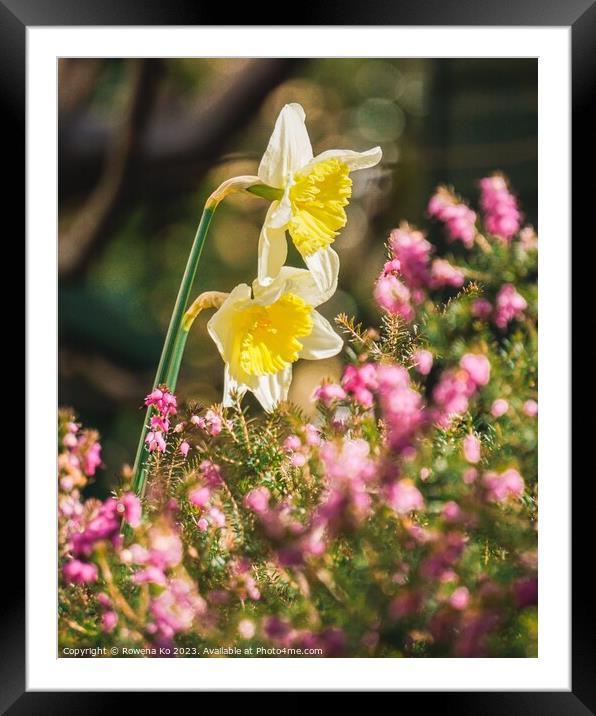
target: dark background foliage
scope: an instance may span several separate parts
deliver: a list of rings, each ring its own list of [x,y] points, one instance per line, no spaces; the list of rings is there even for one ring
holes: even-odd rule
[[[430,229],[430,239],[441,247],[444,237],[424,219],[427,200],[437,183],[452,184],[460,194],[476,202],[478,178],[497,169],[509,175],[528,222],[537,225],[537,64],[535,60],[303,59],[151,59],[123,60],[63,59],[59,71],[59,171],[60,242],[59,263],[59,404],[74,406],[82,422],[102,432],[106,469],[99,472],[95,492],[103,495],[114,483],[120,464],[132,462],[142,414],[139,408],[151,384],[178,285],[205,197],[226,177],[255,172],[280,107],[293,100],[303,104],[315,153],[331,147],[363,149],[380,143],[385,155],[380,168],[354,175],[354,194],[347,225],[336,242],[342,261],[340,289],[322,311],[331,319],[342,310],[367,323],[377,319],[371,288],[384,257],[383,243],[390,229],[403,220]],[[226,290],[255,277],[257,236],[267,207],[258,199],[239,197],[227,201],[216,214],[201,265],[195,293],[209,289]],[[197,321],[190,339],[178,389],[180,398],[210,403],[220,400],[223,372],[220,359],[205,330],[206,316]],[[290,397],[307,411],[313,387],[324,376],[339,376],[340,359],[298,364]],[[290,253],[291,264],[300,259]]]

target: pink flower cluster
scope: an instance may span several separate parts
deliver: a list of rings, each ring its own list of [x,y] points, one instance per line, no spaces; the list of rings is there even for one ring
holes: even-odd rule
[[[170,426],[169,417],[177,414],[177,404],[176,397],[164,386],[160,386],[152,391],[145,399],[145,405],[149,407],[153,406],[158,413],[151,415],[150,422],[150,430],[145,439],[149,452],[153,452],[156,450],[163,453],[166,449],[166,437]]]
[[[510,241],[520,228],[522,218],[516,199],[509,190],[505,179],[502,175],[496,174],[480,180],[481,195],[480,200],[480,205],[484,215],[484,223],[488,232],[506,241]]]
[[[388,312],[403,317],[407,322],[414,318],[414,304],[420,303],[424,298],[426,290],[447,287],[459,288],[463,285],[465,277],[461,270],[453,266],[446,259],[431,259],[433,248],[421,232],[410,228],[406,223],[391,232],[388,244],[393,256],[385,265],[377,281],[374,292],[375,299],[379,306]]]
[[[133,527],[140,525],[141,515],[141,504],[137,496],[127,491],[120,499],[111,497],[101,503],[90,515],[86,515],[83,509],[77,511],[76,516],[72,516],[69,520],[67,550],[75,558],[67,560],[63,569],[63,575],[67,583],[75,583],[92,582],[97,580],[97,569],[94,564],[84,561],[80,558],[90,558],[97,544],[104,541],[109,541],[115,546],[121,543],[120,528],[122,518]]]
[[[97,439],[97,432],[88,430],[81,431],[79,425],[70,420],[66,425],[66,432],[62,441],[65,451],[61,453],[59,466],[62,476],[60,487],[64,492],[68,492],[77,486],[81,487],[85,485],[88,478],[94,476],[97,468],[101,465],[101,446]]]
[[[421,395],[411,387],[409,373],[401,366],[380,363],[377,367],[378,394],[387,431],[387,440],[390,448],[397,451],[403,450],[409,446],[414,436],[424,423],[425,417]]]
[[[525,487],[525,482],[517,470],[511,468],[499,474],[499,473],[492,471],[484,474],[482,480],[483,484],[487,491],[487,500],[495,502],[504,502],[510,499],[519,499],[523,494]]]
[[[190,422],[203,430],[212,437],[218,436],[222,431],[224,423],[221,414],[212,409],[206,411],[205,416],[198,416],[194,415],[190,418]]]
[[[485,386],[490,378],[490,364],[485,355],[468,353],[461,358],[458,368],[445,370],[433,392],[433,396],[436,408],[435,420],[439,426],[447,428],[453,417],[461,415],[467,411],[470,399],[479,387]]]
[[[450,240],[461,240],[465,247],[469,249],[473,246],[476,235],[476,213],[456,197],[445,187],[440,187],[430,200],[427,211],[430,217],[438,220],[445,224],[446,231]]]
[[[394,260],[386,262],[383,270],[376,283],[374,290],[374,297],[378,305],[389,313],[400,316],[407,321],[411,321],[414,316],[414,310],[410,303],[411,297],[410,289],[398,278],[400,261]]]
[[[519,320],[523,318],[527,305],[526,300],[520,295],[512,284],[506,284],[501,287],[496,298],[494,320],[497,327],[504,330],[512,320]]]
[[[357,403],[363,408],[368,409],[372,407],[374,400],[374,394],[378,387],[378,383],[376,366],[371,363],[366,363],[360,366],[349,365],[345,368],[342,380],[342,386],[346,393]]]
[[[150,606],[150,612],[154,622],[148,624],[148,631],[154,633],[161,638],[170,640],[178,633],[188,632],[191,628],[197,617],[205,614],[207,609],[206,601],[198,594],[195,584],[188,578],[174,578],[169,580],[165,589],[156,597],[152,599]]]
[[[389,246],[393,257],[399,261],[400,266],[399,270],[408,286],[414,291],[426,288],[430,282],[429,265],[433,247],[425,238],[422,232],[413,229],[406,223],[391,232],[389,239]],[[414,299],[418,301],[422,298],[422,293],[414,294]]]
[[[140,525],[141,515],[141,504],[139,498],[133,493],[127,491],[121,498],[109,497],[94,511],[71,537],[71,550],[74,557],[90,556],[97,543],[107,540],[116,545],[120,539],[120,526],[122,518],[133,527]]]

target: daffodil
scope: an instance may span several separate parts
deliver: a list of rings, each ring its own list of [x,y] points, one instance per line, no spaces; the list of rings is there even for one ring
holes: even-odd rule
[[[271,411],[280,400],[286,399],[291,381],[293,364],[300,358],[313,360],[331,357],[341,350],[343,343],[330,324],[315,308],[329,298],[336,290],[339,261],[331,259],[330,280],[323,288],[317,285],[308,270],[284,266],[268,286],[263,286],[256,279],[251,287],[240,283],[228,296],[208,323],[208,331],[216,344],[225,363],[224,405],[231,405],[233,392],[242,395],[248,390],[253,392],[265,410]]]
[[[323,285],[329,282],[336,261],[331,246],[337,234],[346,224],[346,207],[351,196],[352,188],[351,172],[378,164],[382,155],[381,147],[376,147],[364,152],[345,150],[327,150],[315,157],[305,125],[305,113],[301,105],[294,103],[284,106],[277,119],[274,130],[258,170],[258,176],[264,187],[252,187],[248,190],[274,200],[268,211],[259,242],[258,282],[265,287],[277,276],[287,257],[286,229],[318,284]]]

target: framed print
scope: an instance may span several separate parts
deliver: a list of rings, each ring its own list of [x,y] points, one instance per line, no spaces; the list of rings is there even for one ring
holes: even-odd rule
[[[438,4],[435,17],[407,5],[398,10],[347,7],[342,20],[322,8],[311,26],[222,26],[177,4],[147,7],[145,17],[131,7],[15,8],[3,3],[5,136],[21,137],[26,119],[27,379],[26,588],[5,612],[5,709],[10,713],[109,708],[114,695],[104,693],[90,706],[87,691],[369,691],[436,692],[465,712],[588,713],[593,704],[582,588],[576,585],[571,623],[571,211],[586,211],[586,184],[576,180],[571,201],[571,106],[576,149],[586,133],[587,99],[594,87],[594,8],[588,4],[543,12],[521,2],[507,19],[499,9]],[[581,150],[573,170],[588,162]]]

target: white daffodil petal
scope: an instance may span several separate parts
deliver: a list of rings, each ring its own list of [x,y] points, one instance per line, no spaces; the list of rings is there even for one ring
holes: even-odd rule
[[[231,324],[231,315],[234,311],[238,303],[242,301],[249,301],[251,297],[251,288],[246,284],[241,284],[236,286],[222,305],[210,319],[207,325],[207,329],[209,334],[215,343],[225,362],[230,354],[230,346],[233,336],[230,328]]]
[[[270,226],[274,229],[281,229],[285,228],[292,217],[292,209],[289,194],[290,184],[289,182],[280,201],[276,203],[275,209],[271,212],[269,222]]]
[[[334,293],[337,287],[339,268],[339,258],[337,254],[331,247],[327,247],[307,256],[303,256],[305,262],[314,279],[316,285],[319,289],[321,295],[326,296],[325,301]]]
[[[340,352],[343,346],[343,340],[334,330],[330,323],[318,311],[313,311],[311,315],[313,320],[313,329],[310,335],[301,339],[303,346],[300,357],[306,359],[313,360],[329,358]]]
[[[350,150],[327,150],[316,156],[303,171],[307,171],[308,168],[322,161],[333,159],[337,159],[346,164],[351,172],[372,167],[378,164],[382,158],[382,149],[378,146],[363,152],[357,152]]]
[[[269,285],[278,274],[286,259],[288,248],[284,229],[276,229],[271,226],[271,216],[276,210],[280,202],[273,202],[269,209],[261,231],[258,247],[258,281],[261,285],[265,286]]]
[[[259,376],[257,386],[251,389],[257,399],[267,412],[271,412],[281,400],[286,400],[288,393],[292,377],[292,366],[289,365],[276,374]]]
[[[305,125],[305,113],[301,105],[293,103],[284,106],[278,117],[267,148],[262,158],[258,171],[258,175],[262,182],[270,186],[284,189],[287,179],[312,159],[313,155],[312,148]]]
[[[310,270],[288,266],[283,266],[275,282],[279,282],[283,284],[282,291],[292,293],[299,296],[311,306],[316,307],[325,302],[333,295],[337,287],[337,278],[339,270],[339,258],[335,252],[328,257],[332,267],[332,272],[334,272],[334,278],[324,290],[319,287],[315,281],[313,275]]]
[[[238,382],[231,376],[228,364],[225,368],[223,398],[222,403],[224,407],[230,407],[235,404],[232,398],[232,393],[237,393],[241,398],[245,393],[248,387]]]

